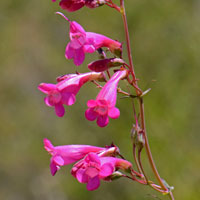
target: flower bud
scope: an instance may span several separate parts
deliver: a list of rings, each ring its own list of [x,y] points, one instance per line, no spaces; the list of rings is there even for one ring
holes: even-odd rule
[[[120,66],[120,65],[124,64],[124,61],[122,59],[118,58],[108,58],[110,59],[105,59],[99,60],[92,62],[89,64],[88,63],[88,67],[91,71],[100,72],[107,70],[112,67]]]
[[[142,150],[142,148],[143,148],[145,144],[145,140],[143,134],[142,135],[142,130],[138,127],[137,127],[134,125],[131,131],[131,137],[133,144],[135,144],[138,149],[138,150]]]

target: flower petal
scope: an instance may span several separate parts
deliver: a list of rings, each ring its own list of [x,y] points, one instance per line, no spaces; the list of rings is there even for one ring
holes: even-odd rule
[[[64,161],[62,157],[60,156],[55,156],[52,158],[55,163],[60,166],[63,166],[64,165]]]
[[[95,176],[95,177],[89,180],[87,186],[87,190],[92,191],[92,190],[96,190],[100,185],[100,181],[99,176]]]
[[[99,115],[101,116],[98,116],[97,121],[97,125],[101,127],[104,127],[108,125],[109,121],[109,119],[107,115],[102,115],[104,116]]]
[[[91,101],[90,99],[87,103],[87,105],[89,108],[93,108],[97,105],[96,100],[91,99]]]
[[[70,23],[70,34],[73,33],[78,33],[78,32],[82,34],[84,36],[86,36],[86,33],[83,27],[75,21],[74,21]],[[71,0],[73,1],[75,0]],[[80,0],[82,1],[84,0]]]
[[[54,163],[52,159],[51,158],[50,169],[52,175],[53,177],[60,168]]]
[[[45,138],[43,141],[45,150],[49,152],[50,153],[53,151],[54,147],[51,142],[50,140],[49,142],[49,140]]]
[[[114,166],[110,163],[106,163],[102,165],[100,171],[99,175],[103,178],[104,178],[111,175],[114,171]]]
[[[55,106],[49,101],[49,97],[48,96],[44,98],[44,101],[46,105],[50,107]]]
[[[85,173],[85,169],[80,168],[76,173],[76,177],[77,179],[80,183],[87,183],[88,181],[88,177]]]
[[[65,57],[68,59],[72,59],[74,56],[74,49],[72,48],[71,47],[69,42],[67,46],[66,45],[65,53]]]
[[[84,52],[89,53],[94,53],[96,49],[95,48],[93,45],[84,45]]]
[[[74,52],[74,64],[77,66],[81,65],[83,62],[85,58],[85,54],[84,53],[83,48],[78,48],[80,49],[75,49]]]
[[[55,84],[45,83],[41,83],[38,87],[39,90],[46,94],[49,94],[49,92],[56,89],[56,85]]]
[[[75,95],[71,93],[62,93],[62,100],[63,104],[65,104],[69,106],[73,105],[75,103],[76,99]]]
[[[100,160],[97,154],[92,152],[88,154],[87,157],[88,161],[90,162],[94,162],[100,165]]]
[[[65,113],[65,109],[63,105],[61,104],[56,104],[55,107],[55,111],[57,116],[59,117],[63,117]]]
[[[90,121],[93,121],[97,118],[98,114],[92,109],[90,108],[86,110],[85,115],[86,119]]]
[[[115,119],[119,117],[120,116],[120,112],[118,108],[114,107],[110,108],[108,111],[108,115],[110,118]]]

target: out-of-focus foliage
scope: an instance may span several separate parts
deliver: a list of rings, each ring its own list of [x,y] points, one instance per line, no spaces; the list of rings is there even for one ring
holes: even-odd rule
[[[121,117],[116,120],[112,120],[108,127],[102,129],[83,118],[87,100],[95,97],[98,91],[94,85],[88,84],[81,89],[75,105],[67,108],[66,115],[62,118],[58,118],[54,113],[53,109],[46,107],[43,101],[44,95],[37,90],[37,85],[42,82],[54,82],[57,76],[76,71],[87,72],[87,63],[97,58],[97,55],[88,55],[83,65],[77,68],[71,60],[66,60],[64,56],[65,47],[69,39],[68,34],[69,28],[68,23],[59,16],[54,14],[57,11],[61,11],[57,3],[53,3],[49,0],[1,0],[0,7],[0,85],[0,153],[1,157],[0,166],[0,199],[9,200],[68,200],[77,200],[81,199],[96,200],[107,199],[111,200],[122,199],[130,200],[137,199],[166,199],[150,189],[128,180],[123,179],[110,183],[103,183],[97,191],[89,192],[70,175],[70,166],[64,167],[53,178],[49,173],[49,157],[43,148],[43,138],[48,137],[55,145],[68,144],[87,144],[102,146],[113,142],[120,147],[122,154],[132,162],[130,136],[130,131],[133,117],[130,111],[131,103],[129,99],[118,99],[118,106],[121,110]],[[200,99],[200,61],[199,57],[200,47],[200,0],[126,0],[128,20],[135,67],[139,83],[143,89],[153,88],[151,92],[145,97],[145,103],[147,127],[152,152],[160,173],[162,177],[175,187],[174,193],[175,199],[188,200],[198,200],[200,195],[199,187],[200,179],[199,167],[200,163],[199,155],[200,137],[200,109],[199,105]],[[71,13],[64,12],[67,17],[80,23],[86,30],[101,33],[124,42],[124,35],[121,17],[113,10],[105,6],[94,10],[84,8],[77,12]],[[146,163],[146,169],[152,178],[150,167]]]

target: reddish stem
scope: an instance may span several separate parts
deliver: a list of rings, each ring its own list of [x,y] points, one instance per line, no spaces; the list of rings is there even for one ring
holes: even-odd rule
[[[162,189],[159,191],[163,193],[163,191],[168,191],[168,189],[164,184],[158,172],[153,159],[148,141],[145,124],[144,113],[144,109],[143,98],[141,97],[139,97],[140,113],[141,123],[141,127],[143,131],[143,135],[145,140],[145,147],[149,161],[151,167],[156,177],[163,190]],[[127,48],[128,57],[130,66],[130,71],[133,78],[133,83],[134,81],[135,86],[133,85],[135,88],[139,88],[137,84],[136,76],[135,75],[134,68],[131,51],[130,43],[130,39],[129,34],[127,21],[124,3],[124,0],[120,0],[120,10],[122,15],[125,32]],[[145,171],[143,170],[140,158],[140,155],[138,155],[140,166],[143,172]],[[170,198],[173,200],[174,200],[174,198],[172,192],[169,192]],[[139,91],[136,89],[136,92],[138,96],[140,96]],[[156,188],[156,190],[158,190],[160,189]],[[146,176],[145,177],[146,179]]]

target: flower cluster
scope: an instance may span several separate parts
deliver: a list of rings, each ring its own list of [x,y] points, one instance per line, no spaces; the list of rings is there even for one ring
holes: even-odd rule
[[[39,84],[38,89],[47,95],[43,100],[48,107],[54,107],[57,117],[63,117],[65,113],[65,106],[72,106],[76,101],[76,97],[79,91],[86,83],[91,82],[97,86],[100,90],[95,99],[89,99],[87,102],[87,108],[85,112],[85,118],[90,121],[95,121],[99,127],[104,127],[108,125],[110,119],[117,119],[120,115],[120,110],[116,107],[117,99],[117,94],[121,93],[128,97],[137,99],[139,103],[139,110],[135,106],[135,100],[132,101],[135,124],[133,127],[131,135],[133,150],[132,148],[133,155],[138,171],[133,170],[132,164],[121,155],[118,148],[114,145],[105,147],[101,147],[86,145],[73,145],[53,146],[49,139],[44,139],[44,149],[51,155],[50,164],[50,170],[53,177],[60,168],[66,165],[74,164],[70,173],[81,183],[85,183],[88,191],[96,190],[100,185],[101,180],[106,181],[111,181],[120,177],[125,177],[144,185],[149,185],[155,190],[163,194],[169,194],[172,200],[174,198],[172,192],[173,187],[170,187],[159,175],[152,157],[146,134],[145,126],[143,97],[149,90],[143,92],[138,85],[139,79],[136,78],[131,52],[126,13],[125,11],[124,0],[117,1],[120,5],[115,4],[112,0],[60,0],[59,4],[61,8],[70,12],[76,11],[85,6],[89,8],[96,8],[104,4],[116,10],[122,15],[124,26],[129,64],[124,61],[122,55],[122,43],[118,41],[101,34],[87,31],[78,23],[69,19],[59,11],[55,13],[61,15],[69,24],[69,41],[65,49],[65,58],[68,60],[73,60],[74,65],[79,66],[83,64],[87,54],[93,54],[97,53],[99,60],[95,60],[91,62],[87,66],[90,72],[80,73],[77,70],[75,74],[68,74],[58,77],[55,84],[49,83],[43,83]],[[150,165],[160,185],[158,185],[151,181],[147,177],[141,162],[141,153],[143,148],[145,148]],[[128,92],[122,90],[119,85],[120,80],[125,80],[131,87],[135,89],[135,96],[128,87]],[[111,71],[114,66],[115,70]],[[111,57],[106,56],[111,54]],[[56,0],[51,1],[56,2]]]
[[[123,171],[131,171],[133,165],[129,161],[119,158],[113,157],[118,154],[119,151],[117,147],[113,146],[105,148],[87,145],[73,145],[53,146],[51,142],[47,139],[44,139],[44,146],[45,150],[51,154],[50,166],[51,174],[54,176],[61,166],[67,165],[75,163],[70,173],[81,183],[87,183],[87,190],[93,190],[97,189],[100,185],[100,180],[112,181],[112,175],[115,176],[115,173],[120,169]],[[120,176],[122,175],[117,175]]]
[[[89,69],[95,72],[90,72],[79,74],[68,74],[57,79],[58,83],[54,84],[48,83],[41,83],[37,88],[48,96],[44,98],[47,106],[54,107],[57,116],[61,117],[65,114],[65,110],[64,105],[70,106],[74,104],[76,100],[76,96],[81,87],[87,82],[92,81],[106,81],[105,75],[104,71],[108,70],[109,68],[119,66],[124,64],[123,60],[119,58],[111,58],[107,59],[104,59],[92,62],[88,66]],[[73,59],[75,65],[80,66],[84,61],[86,53],[93,53],[105,47],[112,53],[117,56],[121,56],[122,50],[122,44],[117,41],[100,34],[91,32],[86,32],[81,25],[74,21],[71,21],[67,18],[61,13],[56,12],[63,17],[69,22],[70,26],[70,30],[69,34],[70,40],[66,47],[65,56],[68,59]],[[121,68],[116,71],[113,75],[106,83],[102,88],[102,89],[97,96],[96,100],[89,100],[87,104],[88,108],[85,113],[85,117],[90,121],[96,120],[98,126],[105,127],[109,122],[109,117],[115,119],[119,117],[120,113],[119,109],[115,107],[117,98],[117,89],[119,81],[127,77],[128,73],[125,68]]]
[[[84,61],[87,53],[91,54],[96,52],[102,59],[91,62],[88,66],[90,72],[72,74],[68,74],[58,77],[55,84],[49,83],[43,83],[39,84],[38,89],[47,95],[44,99],[45,104],[50,107],[54,107],[56,115],[59,117],[63,117],[65,113],[65,106],[72,106],[76,101],[76,96],[83,85],[91,81],[97,85],[101,89],[96,98],[88,100],[87,104],[88,108],[85,112],[86,119],[90,121],[95,121],[99,127],[103,127],[107,126],[109,122],[109,118],[114,119],[118,118],[120,115],[120,111],[116,106],[119,81],[127,78],[129,71],[124,67],[125,62],[121,59],[122,53],[122,44],[118,41],[98,33],[90,32],[85,31],[83,27],[75,21],[71,21],[61,13],[56,12],[69,22],[69,38],[70,40],[66,47],[65,54],[66,59],[73,59],[74,64],[77,66],[81,65]],[[51,154],[50,167],[51,174],[54,176],[59,169],[63,166],[75,163],[70,173],[81,183],[87,184],[87,190],[94,190],[98,188],[100,184],[100,180],[110,181],[114,178],[125,175],[118,171],[119,170],[133,174],[132,164],[126,160],[118,157],[119,153],[119,149],[113,145],[106,148],[87,145],[73,145],[53,146],[51,142],[47,139],[44,139],[44,149]],[[98,7],[107,1],[101,0],[61,0],[59,4],[62,8],[68,11],[75,11],[85,6],[92,8]],[[104,48],[111,53],[114,57],[108,59],[105,54]],[[113,67],[118,67],[111,76],[109,69]],[[102,87],[99,82],[106,82]],[[51,0],[55,2],[57,0]]]

